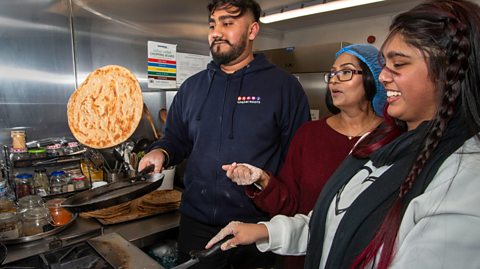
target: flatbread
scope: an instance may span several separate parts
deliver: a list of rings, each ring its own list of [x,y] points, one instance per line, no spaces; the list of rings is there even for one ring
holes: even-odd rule
[[[109,65],[97,69],[90,74],[86,79],[75,91],[70,98],[67,107],[68,124],[72,133],[79,142],[87,146],[98,149],[112,147],[125,141],[133,134],[141,119],[143,110],[143,98],[140,86],[135,76],[127,69],[123,67],[115,65]]]

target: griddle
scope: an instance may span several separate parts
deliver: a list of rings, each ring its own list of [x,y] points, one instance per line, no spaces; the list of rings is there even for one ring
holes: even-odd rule
[[[92,211],[117,205],[138,198],[155,190],[160,187],[163,181],[164,175],[161,173],[146,174],[153,171],[154,166],[152,165],[140,172],[138,176],[124,179],[95,188],[78,193],[66,199],[61,205],[63,207],[74,213]]]

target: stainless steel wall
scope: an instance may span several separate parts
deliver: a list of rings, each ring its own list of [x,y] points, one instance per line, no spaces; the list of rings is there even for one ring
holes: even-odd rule
[[[166,91],[152,91],[147,88],[147,40],[178,44],[177,51],[208,55],[208,43],[202,42],[172,37],[169,32],[162,28],[162,24],[151,20],[146,22],[141,12],[131,12],[126,19],[124,13],[115,14],[116,10],[126,11],[139,9],[137,1],[126,1],[106,0],[102,1],[64,0],[0,0],[0,144],[11,144],[10,130],[14,128],[26,128],[28,141],[48,137],[72,136],[67,125],[66,104],[70,95],[91,71],[101,66],[112,64],[122,65],[133,71],[139,80],[144,96],[145,102],[150,109],[155,123],[159,125],[158,110],[166,106]],[[152,137],[151,129],[144,118],[134,135],[134,139],[143,136]],[[162,1],[142,1],[143,9],[159,10]],[[107,6],[116,7],[107,13],[91,5],[97,3]],[[124,5],[118,10],[118,4]]]
[[[69,17],[62,14],[51,13],[49,9],[54,1],[48,0],[17,0],[13,1],[1,0],[0,5],[0,143],[10,143],[10,128],[26,128],[28,137],[62,135],[67,134],[66,103],[75,86]],[[57,1],[59,9],[68,10],[68,1]]]

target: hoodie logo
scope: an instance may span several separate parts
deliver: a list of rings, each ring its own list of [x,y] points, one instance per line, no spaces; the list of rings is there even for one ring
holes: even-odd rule
[[[261,104],[261,97],[253,96],[238,96],[237,99],[237,104]]]

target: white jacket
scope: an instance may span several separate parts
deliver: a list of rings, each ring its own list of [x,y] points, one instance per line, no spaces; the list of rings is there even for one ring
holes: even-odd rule
[[[454,268],[480,268],[480,143],[475,136],[465,142],[463,146],[445,160],[432,181],[423,193],[412,200],[408,206],[402,220],[397,239],[396,253],[390,268],[417,268],[421,269]],[[257,243],[258,249],[262,251],[270,250],[278,254],[293,255],[305,255],[308,241],[310,212],[309,216],[298,214],[294,217],[276,216],[269,222],[263,223],[268,227],[270,241]]]

